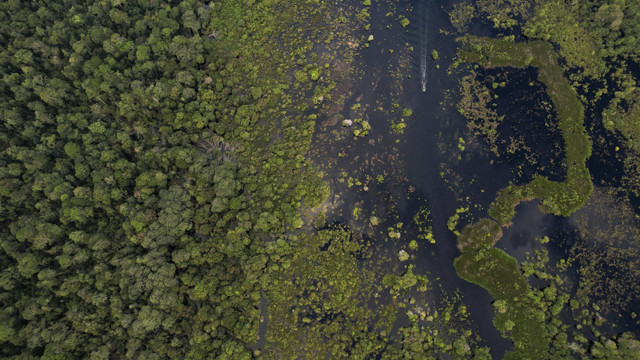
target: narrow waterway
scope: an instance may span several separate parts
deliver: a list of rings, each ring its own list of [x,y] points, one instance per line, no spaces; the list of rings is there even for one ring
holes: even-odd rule
[[[406,101],[411,104],[414,111],[413,117],[407,128],[407,141],[400,147],[406,162],[408,179],[429,202],[433,221],[433,231],[436,242],[433,256],[429,247],[423,250],[419,266],[439,278],[442,286],[449,293],[460,292],[480,335],[490,347],[494,358],[500,358],[505,351],[511,347],[510,341],[502,337],[492,323],[493,315],[492,298],[485,289],[465,281],[458,277],[453,266],[453,260],[460,254],[456,247],[455,235],[447,228],[447,221],[455,212],[460,203],[441,175],[442,168],[441,164],[449,161],[450,154],[443,153],[439,143],[456,143],[465,133],[466,122],[451,107],[443,107],[445,90],[455,91],[458,85],[457,80],[447,74],[447,68],[455,55],[457,47],[452,36],[443,36],[439,30],[449,28],[448,16],[437,1],[423,0],[414,2],[414,6],[421,21],[428,24],[428,28],[415,35],[408,34],[410,40],[416,39],[431,46],[421,49],[420,70],[422,75],[423,61],[426,61],[426,91],[423,91],[423,82],[407,80],[404,87]],[[488,183],[474,186],[473,193],[482,198],[472,200],[481,203],[488,203],[501,182],[494,179]],[[502,173],[480,158],[470,172],[481,174],[493,174],[504,177],[507,182],[508,172],[503,169]],[[430,54],[434,49],[439,53],[438,60],[433,60]],[[483,187],[486,192],[481,192],[479,187]],[[470,154],[476,158],[481,155]],[[419,37],[428,36],[426,40]]]
[[[340,195],[342,210],[330,223],[360,224],[352,216],[356,201],[366,214],[378,207],[386,207],[382,193],[402,194],[407,190],[396,186],[415,188],[408,199],[401,195],[395,197],[399,222],[411,224],[418,198],[426,201],[430,210],[435,244],[422,243],[416,256],[414,272],[429,275],[433,287],[440,287],[449,297],[459,293],[470,314],[468,327],[474,327],[495,358],[501,358],[505,351],[511,348],[510,341],[502,337],[492,323],[493,315],[492,298],[485,289],[458,278],[452,263],[459,254],[454,233],[447,228],[447,221],[461,204],[457,196],[441,175],[442,165],[451,161],[451,153],[444,150],[442,144],[457,144],[459,138],[466,136],[466,121],[450,106],[443,106],[446,92],[457,91],[458,79],[446,73],[457,49],[454,37],[445,35],[440,31],[449,29],[448,16],[438,1],[423,0],[411,2],[410,24],[406,27],[400,25],[396,14],[389,16],[394,10],[386,3],[377,3],[370,8],[373,40],[358,61],[361,65],[362,81],[354,86],[352,101],[371,104],[397,102],[403,107],[412,109],[413,113],[406,121],[406,128],[403,135],[395,135],[390,127],[390,118],[383,113],[369,112],[369,118],[372,128],[367,139],[356,139],[343,150],[348,156],[337,159],[338,168],[357,174],[359,162],[349,162],[356,157],[360,162],[375,155],[388,162],[377,171],[400,172],[406,181],[398,183],[369,184],[364,192],[361,187],[346,188]],[[464,167],[465,177],[478,179],[464,189],[469,202],[487,205],[493,200],[496,192],[511,180],[509,168],[503,163],[490,163],[483,151],[469,151],[464,154]],[[412,48],[409,61],[398,78],[398,73],[392,71],[399,51],[408,46]],[[401,247],[391,243],[391,254]],[[439,59],[433,59],[431,53],[435,49]],[[398,93],[393,93],[399,83],[402,90]],[[350,113],[345,111],[344,116],[349,117]],[[400,163],[403,169],[395,168]],[[352,104],[347,102],[346,110]]]

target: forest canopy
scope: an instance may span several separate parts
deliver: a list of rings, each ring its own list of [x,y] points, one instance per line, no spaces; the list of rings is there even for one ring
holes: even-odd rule
[[[449,15],[450,24],[427,20],[445,8],[435,1],[405,1],[235,0],[88,0],[27,1],[11,0],[0,4],[0,359],[287,359],[291,358],[486,359],[504,353],[506,358],[636,358],[640,343],[632,333],[618,332],[615,308],[632,308],[638,300],[639,286],[626,286],[637,271],[633,241],[639,219],[630,201],[618,202],[618,193],[640,195],[639,91],[636,84],[640,27],[638,3],[633,1],[495,0],[457,1]],[[558,181],[537,174],[529,184],[504,186],[493,205],[477,203],[463,192],[467,174],[456,173],[482,146],[471,137],[484,134],[498,157],[498,135],[510,120],[502,115],[496,91],[507,86],[507,77],[489,82],[482,72],[497,67],[538,71],[537,89],[547,88],[546,107],[554,109],[565,156],[566,179]],[[574,218],[578,234],[591,241],[572,247],[566,259],[546,250],[563,234],[545,235],[523,261],[500,249],[499,239],[515,219],[515,205],[538,197],[547,213]],[[589,164],[596,126],[620,135],[625,176],[604,194]],[[422,134],[417,121],[434,115],[433,132],[420,139],[422,152],[443,158],[419,173],[426,187],[410,173],[406,139]],[[442,87],[464,71],[461,87],[468,106],[457,106],[461,115],[475,121],[464,134],[455,129],[457,115],[441,117],[452,93]],[[412,57],[419,53],[431,64],[429,92],[418,93]],[[485,192],[477,158],[472,158],[473,191]],[[468,296],[465,285],[484,287],[490,297]],[[444,94],[444,101],[422,114],[426,101]],[[475,28],[499,34],[492,38],[469,36]],[[411,33],[420,25],[421,49]],[[465,36],[456,43],[451,34],[454,29]],[[486,210],[493,219],[473,217]]]
[[[318,18],[310,2],[244,1],[234,0],[204,4],[198,1],[80,1],[28,2],[13,0],[0,3],[0,219],[1,223],[0,274],[0,351],[1,357],[38,358],[136,358],[141,359],[246,358],[258,332],[260,289],[279,268],[279,255],[287,242],[276,241],[285,231],[301,227],[300,206],[314,206],[324,198],[325,185],[304,157],[315,123],[300,116],[298,101],[282,91],[290,86],[295,57],[273,57],[274,53],[304,54],[307,46],[278,29]]]

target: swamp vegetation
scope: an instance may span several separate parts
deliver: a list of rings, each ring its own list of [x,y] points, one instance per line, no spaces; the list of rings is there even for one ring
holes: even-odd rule
[[[596,50],[585,56],[584,54],[595,46],[584,39],[590,36],[576,36],[578,28],[553,30],[549,27],[563,27],[568,13],[564,3],[552,1],[540,1],[532,13],[515,6],[511,9],[513,15],[522,15],[525,39],[514,41],[515,36],[506,34],[500,39],[465,35],[458,40],[461,45],[458,61],[452,66],[457,67],[461,62],[475,63],[487,68],[508,66],[513,68],[534,67],[553,104],[564,145],[566,175],[563,182],[552,181],[543,175],[534,174],[530,182],[520,185],[511,184],[499,191],[495,200],[488,209],[488,214],[502,226],[509,227],[520,202],[538,199],[542,210],[555,215],[569,216],[584,206],[594,189],[586,160],[591,156],[591,142],[584,124],[584,105],[591,107],[589,113],[594,116],[595,103],[606,89],[585,95],[586,87],[579,88],[581,80],[602,78],[610,67],[587,63],[577,61],[593,57]],[[541,304],[532,287],[526,281],[528,274],[519,272],[517,261],[499,249],[491,247],[502,234],[498,226],[489,219],[483,219],[463,229],[458,238],[458,246],[464,254],[455,260],[456,269],[460,276],[487,289],[500,305],[493,323],[514,341],[514,350],[505,356],[511,358],[555,358],[561,355],[554,346],[559,335],[565,342],[569,333],[559,333],[556,326],[549,327],[549,319],[540,313],[538,317],[534,311]],[[570,304],[574,311],[578,308],[578,302],[586,299],[617,302],[613,306],[624,312],[627,303],[635,300],[634,290],[616,301],[616,292],[633,287],[632,282],[621,279],[634,273],[632,269],[621,270],[616,264],[623,260],[626,247],[622,244],[586,249],[591,233],[582,231],[567,259],[579,263],[580,288]],[[469,92],[473,88],[468,85],[462,87],[462,105],[459,111],[472,122],[470,128],[476,136],[481,135],[490,146],[494,156],[499,156],[495,138],[503,119],[492,105],[492,98],[487,88],[476,96]],[[494,28],[506,33],[519,22],[485,6],[488,1],[480,1],[476,6],[469,4],[456,4],[450,18],[460,32],[476,13],[488,14]],[[612,117],[625,118],[626,113],[620,109],[612,110],[620,101],[618,92],[602,116],[603,122]],[[570,298],[569,293],[564,293],[545,313],[559,314]],[[536,38],[558,42],[562,63],[549,43],[529,40]],[[635,346],[614,356],[634,358],[638,353]],[[601,256],[603,248],[607,252],[623,251],[599,261],[594,257]],[[601,347],[594,346],[590,354],[595,357],[608,356],[600,352]],[[549,12],[555,15],[555,22],[542,22]],[[622,130],[620,126],[616,129],[628,137],[633,137],[631,129]],[[615,238],[615,232],[607,233],[599,232],[603,238]],[[546,36],[541,36],[531,29],[547,29]],[[638,228],[627,221],[628,226],[620,225],[629,231]],[[604,271],[610,278],[593,278]],[[612,131],[614,122],[609,121],[604,127]],[[620,10],[618,21],[624,17],[619,5],[611,5]],[[632,242],[638,237],[630,234],[625,239]],[[475,66],[467,77],[477,76]],[[619,54],[634,56],[620,49]],[[493,89],[505,85],[493,83]],[[577,25],[573,18],[567,25]],[[570,344],[573,351],[584,355]],[[582,8],[582,17],[589,17]],[[598,193],[601,197],[613,192]],[[599,7],[606,10],[609,5],[605,4]],[[595,17],[602,18],[600,9]],[[597,265],[608,269],[596,270]],[[631,152],[634,144],[628,143]],[[597,290],[607,286],[607,291]],[[607,222],[611,227],[616,221]],[[616,37],[609,35],[611,42]]]
[[[217,0],[62,1],[30,2],[11,0],[0,3],[0,344],[2,359],[569,359],[639,359],[640,263],[640,92],[636,85],[640,72],[640,5],[633,1],[489,0],[444,2],[428,1]],[[506,250],[519,203],[536,201],[556,225],[533,239],[525,257]],[[532,107],[532,103],[517,104],[508,93],[520,75],[540,112],[522,111],[526,118],[516,123],[503,106]],[[520,133],[510,131],[525,123],[535,124]]]

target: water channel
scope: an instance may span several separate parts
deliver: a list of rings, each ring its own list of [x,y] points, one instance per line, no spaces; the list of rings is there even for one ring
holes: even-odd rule
[[[531,146],[530,152],[539,158],[532,166],[522,154],[496,159],[480,144],[469,137],[465,120],[450,103],[451,95],[457,92],[459,79],[447,71],[458,50],[446,10],[452,6],[452,1],[418,0],[395,4],[391,2],[377,2],[370,7],[372,29],[364,35],[373,35],[373,39],[357,60],[358,76],[352,85],[352,96],[342,111],[343,118],[352,118],[351,104],[368,104],[367,119],[371,126],[368,137],[352,138],[339,122],[325,123],[319,127],[313,147],[325,149],[316,158],[317,163],[331,159],[332,166],[327,175],[336,198],[329,224],[345,224],[353,228],[362,227],[364,221],[353,216],[357,207],[367,214],[381,208],[389,209],[389,199],[393,198],[396,221],[411,225],[411,217],[422,204],[428,204],[435,243],[420,246],[414,260],[416,273],[427,273],[448,294],[460,294],[470,314],[470,321],[495,358],[500,358],[512,346],[510,341],[502,337],[492,323],[494,312],[492,305],[493,299],[485,289],[462,280],[455,272],[452,261],[460,254],[456,247],[456,236],[448,227],[448,221],[459,207],[469,207],[456,229],[461,229],[469,221],[487,216],[486,210],[498,191],[511,182],[520,183],[529,181],[534,173],[540,173],[554,180],[563,181],[564,170],[561,134],[551,126],[537,126],[552,119],[554,114],[539,109],[548,98],[533,69],[505,69],[504,73],[488,74],[507,81],[497,102],[511,113],[504,121],[512,125],[509,131],[519,133]],[[540,212],[536,201],[520,204],[513,226],[507,229],[497,246],[520,261],[542,245],[534,238],[552,235],[569,226],[566,220]],[[393,108],[394,104],[412,111],[402,135],[394,134],[391,124],[398,117],[389,111],[375,111],[376,108]],[[344,172],[371,179],[384,172],[385,182],[366,181],[364,186],[348,186],[337,180]],[[390,255],[407,246],[408,238],[386,245]],[[475,34],[493,36],[492,27],[476,25],[471,31]],[[558,257],[562,249],[553,244],[546,244],[551,257]],[[409,26],[401,26],[399,14],[408,14]],[[461,153],[454,151],[462,138],[466,148]],[[437,60],[431,54],[434,49],[438,52]],[[407,234],[413,230],[408,225]],[[336,141],[335,134],[342,134]]]

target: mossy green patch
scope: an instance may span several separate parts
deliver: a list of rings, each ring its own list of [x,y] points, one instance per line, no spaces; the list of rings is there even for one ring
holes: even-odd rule
[[[546,359],[550,340],[545,328],[544,317],[537,316],[536,305],[527,295],[531,289],[521,274],[516,260],[498,248],[488,248],[473,252],[468,252],[455,259],[454,266],[459,276],[488,290],[491,295],[498,301],[504,301],[507,310],[496,315],[494,323],[501,332],[510,336],[514,343],[514,350],[506,355],[506,359]]]
[[[534,195],[530,187],[510,185],[501,190],[496,199],[492,204],[488,211],[490,216],[500,223],[502,225],[508,224],[515,214],[515,206],[521,201],[532,199]]]
[[[502,235],[502,229],[498,223],[488,218],[483,218],[476,222],[465,227],[457,239],[458,243],[458,249],[462,252],[477,250],[484,248],[488,248],[494,245],[499,240]]]

